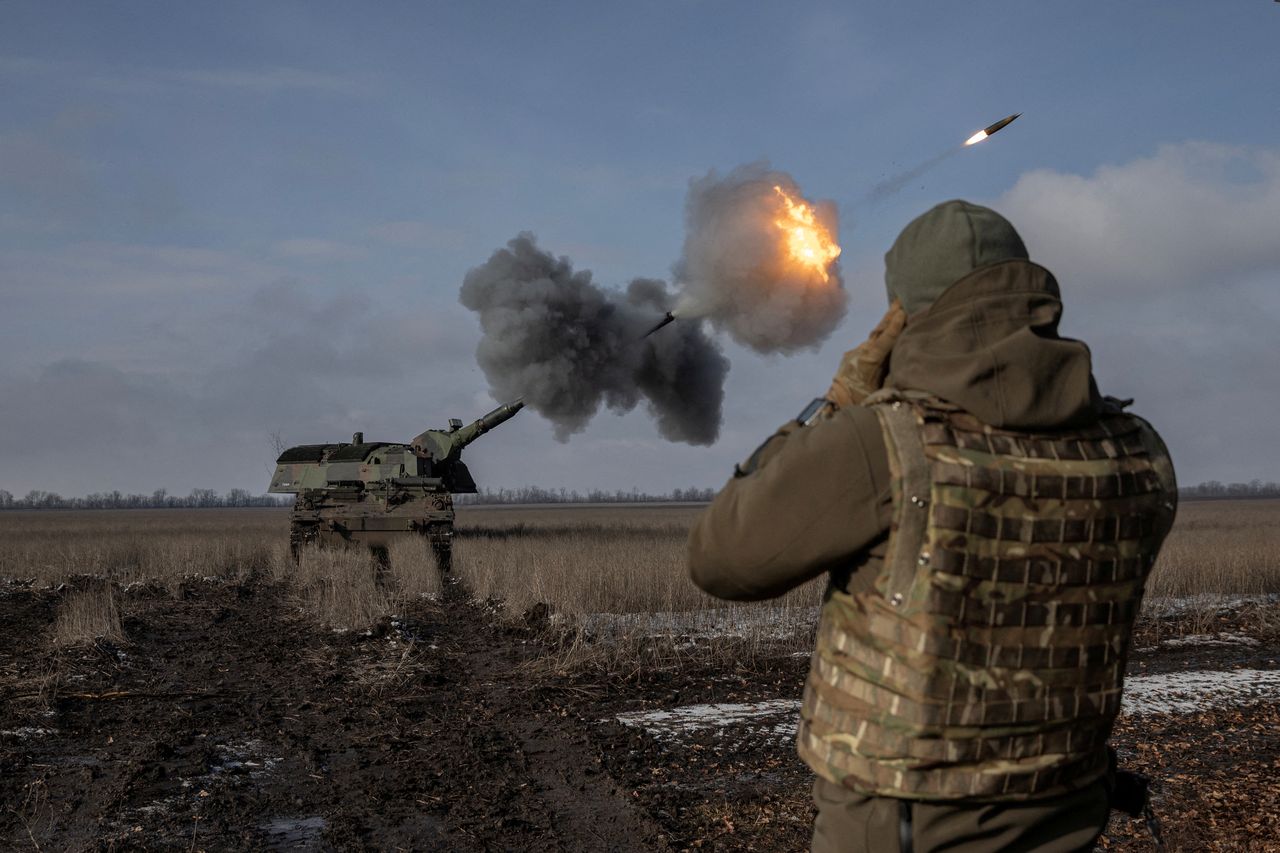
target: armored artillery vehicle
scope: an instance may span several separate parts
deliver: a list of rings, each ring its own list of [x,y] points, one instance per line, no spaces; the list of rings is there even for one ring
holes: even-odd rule
[[[483,434],[513,417],[525,405],[521,399],[498,407],[469,425],[452,418],[446,430],[429,429],[408,443],[366,442],[362,432],[355,433],[350,443],[305,445],[289,448],[278,457],[269,492],[297,494],[291,517],[290,545],[294,556],[307,543],[326,545],[362,544],[381,554],[393,541],[416,534],[430,538],[442,570],[449,570],[454,517],[453,493],[476,493],[476,484],[461,457],[462,450]]]

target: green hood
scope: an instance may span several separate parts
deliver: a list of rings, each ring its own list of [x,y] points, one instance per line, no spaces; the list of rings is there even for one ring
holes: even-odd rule
[[[1077,426],[1096,420],[1103,405],[1091,372],[1091,354],[1086,344],[1057,335],[1062,309],[1059,286],[1049,270],[1025,260],[1011,260],[977,269],[950,285],[926,310],[912,316],[893,348],[886,387],[928,392],[964,408],[990,426],[1012,429],[1047,430]]]
[[[1029,256],[1022,240],[1009,221],[993,210],[961,200],[952,200],[937,205],[908,224],[885,255],[886,269],[885,278],[890,300],[898,297],[909,317],[926,308],[954,283],[978,268],[1013,259],[1028,260]]]

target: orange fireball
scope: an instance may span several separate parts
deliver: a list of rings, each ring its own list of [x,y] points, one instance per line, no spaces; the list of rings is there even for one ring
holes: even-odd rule
[[[841,249],[830,232],[818,220],[811,206],[802,199],[794,198],[776,184],[774,188],[785,206],[774,223],[785,235],[789,259],[819,275],[824,283],[829,281],[828,267],[841,255]]]

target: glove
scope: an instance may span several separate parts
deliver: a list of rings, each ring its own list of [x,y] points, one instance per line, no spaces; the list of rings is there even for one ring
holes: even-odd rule
[[[865,342],[845,353],[826,396],[831,401],[838,407],[857,405],[882,387],[887,373],[887,362],[895,342],[906,324],[907,316],[899,301],[895,298],[887,312]]]

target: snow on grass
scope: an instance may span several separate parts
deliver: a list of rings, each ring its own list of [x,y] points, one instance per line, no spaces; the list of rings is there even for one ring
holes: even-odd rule
[[[1259,701],[1280,699],[1280,670],[1241,669],[1237,670],[1201,670],[1126,678],[1122,713],[1129,715],[1168,713],[1186,713]],[[748,703],[699,704],[663,710],[628,712],[615,717],[625,725],[642,729],[657,738],[668,739],[707,730],[728,731],[766,735],[781,741],[794,737],[800,705],[799,700],[780,699]]]
[[[617,720],[625,725],[640,728],[658,738],[672,738],[687,733],[710,729],[733,729],[785,738],[794,735],[799,702],[785,699],[747,703],[722,703],[691,705],[665,710],[623,713],[617,716]]]
[[[1162,713],[1189,713],[1216,707],[1224,707],[1280,698],[1280,670],[1239,669],[1223,671],[1205,670],[1157,674],[1126,679],[1123,700],[1123,713],[1138,715]]]
[[[1160,647],[1169,648],[1194,647],[1212,647],[1235,646],[1255,647],[1261,645],[1259,640],[1242,633],[1224,632],[1210,634],[1196,634],[1166,639],[1160,642]]]
[[[699,610],[634,613],[589,613],[567,618],[589,638],[604,639],[618,637],[667,637],[689,640],[760,638],[781,639],[812,634],[819,618],[819,607],[777,607],[756,606],[715,608]]]
[[[57,730],[49,728],[25,726],[14,729],[6,730],[0,730],[0,737],[9,737],[17,739],[23,739],[35,737],[42,737],[56,734]]]
[[[1198,595],[1175,597],[1149,597],[1144,600],[1142,609],[1145,616],[1159,618],[1175,617],[1208,612],[1223,614],[1233,613],[1251,607],[1262,607],[1280,604],[1280,594],[1274,593],[1248,595],[1207,593]]]

